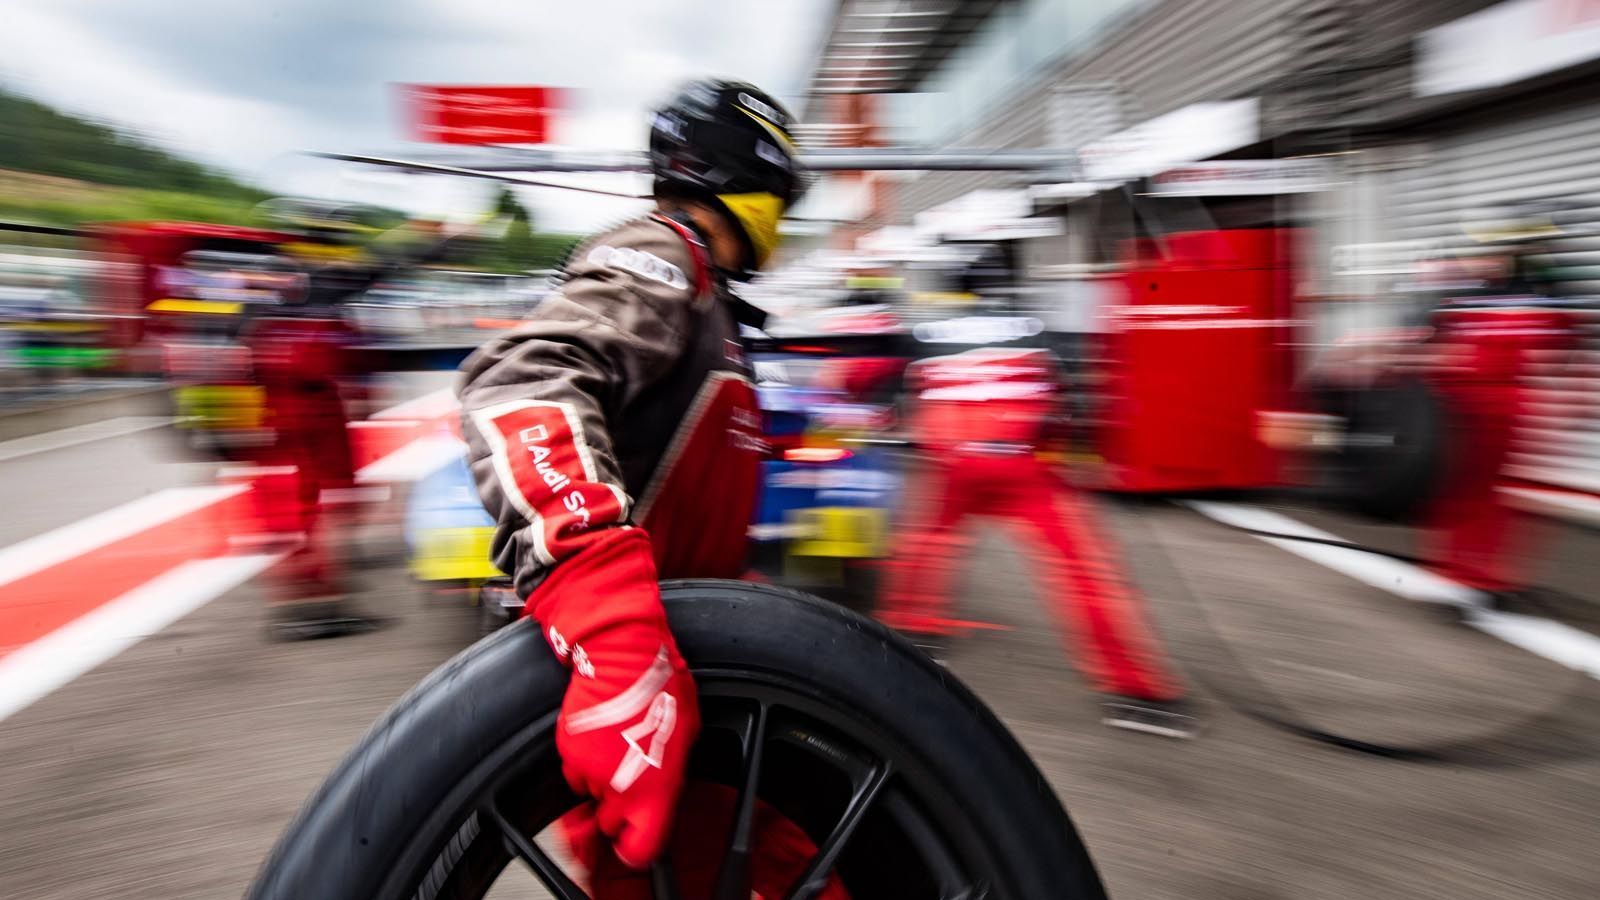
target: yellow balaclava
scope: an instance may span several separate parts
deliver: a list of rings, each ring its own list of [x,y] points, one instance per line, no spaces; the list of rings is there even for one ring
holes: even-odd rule
[[[779,242],[779,224],[784,212],[784,203],[777,195],[765,192],[754,193],[720,194],[716,197],[740,223],[750,242],[754,257],[753,265],[756,269],[764,266]]]

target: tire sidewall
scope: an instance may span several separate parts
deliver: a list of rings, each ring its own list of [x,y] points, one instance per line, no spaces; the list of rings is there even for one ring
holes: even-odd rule
[[[694,581],[663,584],[663,597],[681,652],[695,672],[769,673],[890,736],[985,840],[984,854],[1007,883],[994,885],[993,897],[1103,899],[1105,895],[1084,846],[1045,779],[996,718],[956,679],[884,627],[831,604],[786,589],[736,582]],[[307,803],[276,846],[247,896],[253,900],[405,898],[486,791],[487,780],[509,754],[545,739],[569,678],[531,621],[523,620],[469,648],[427,678],[382,718]]]

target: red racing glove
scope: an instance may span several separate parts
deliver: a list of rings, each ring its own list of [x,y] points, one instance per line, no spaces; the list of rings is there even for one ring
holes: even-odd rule
[[[690,749],[700,727],[694,684],[671,635],[661,603],[650,542],[644,530],[621,528],[556,566],[528,599],[524,612],[539,622],[554,651],[573,671],[557,725],[556,741],[567,783],[577,794],[594,798],[596,826],[612,842],[615,853],[625,864],[642,869],[658,855],[667,840]]]

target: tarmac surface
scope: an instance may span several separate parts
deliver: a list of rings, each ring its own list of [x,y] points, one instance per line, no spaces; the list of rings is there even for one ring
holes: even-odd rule
[[[957,616],[992,624],[951,644],[947,663],[1018,735],[1075,818],[1113,897],[1265,900],[1284,898],[1592,899],[1600,886],[1600,683],[1465,623],[1436,606],[1408,600],[1169,503],[1099,500],[1098,507],[1121,542],[1171,659],[1192,691],[1203,728],[1193,741],[1176,741],[1106,728],[1062,634],[1057,603],[1036,595],[1027,559],[1004,529],[977,524],[971,564],[957,591]],[[0,895],[37,900],[237,897],[298,805],[376,717],[422,676],[476,638],[478,614],[458,602],[425,594],[403,571],[397,535],[373,529],[359,602],[388,621],[379,632],[336,640],[281,644],[266,640],[263,588],[255,582],[226,593],[0,723]],[[209,477],[202,463],[174,463],[169,431],[152,429],[0,461],[8,515],[0,519],[0,543],[12,543],[154,490]],[[1535,614],[1557,616],[1589,634],[1585,611],[1600,601],[1600,536],[1561,527],[1547,545],[1546,580],[1578,598]],[[1447,762],[1404,761],[1351,752],[1288,733],[1235,709],[1271,697],[1276,709],[1349,737],[1447,750]],[[1335,512],[1277,505],[1276,511],[1348,538],[1404,550],[1412,537],[1403,529],[1365,524]],[[494,898],[541,896],[526,875],[511,873]],[[417,394],[424,380],[411,379],[398,390]]]

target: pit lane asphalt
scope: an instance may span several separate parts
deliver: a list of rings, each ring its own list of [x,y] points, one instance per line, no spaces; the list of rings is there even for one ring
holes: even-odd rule
[[[952,646],[950,667],[996,709],[1041,766],[1082,831],[1114,897],[1274,900],[1278,898],[1592,898],[1600,878],[1600,755],[1531,754],[1518,765],[1491,767],[1405,763],[1342,752],[1277,731],[1219,704],[1202,679],[1232,683],[1245,670],[1325,725],[1384,739],[1429,741],[1514,724],[1573,685],[1571,673],[1532,655],[1171,505],[1102,501],[1173,659],[1195,690],[1205,728],[1197,739],[1179,743],[1100,726],[1093,694],[1072,666],[1053,611],[1035,594],[1025,553],[997,529],[977,526],[978,548],[958,591],[959,615],[1004,627],[974,633]],[[5,721],[0,732],[0,895],[35,900],[237,897],[296,807],[375,718],[419,678],[474,638],[474,611],[420,593],[396,565],[362,571],[360,601],[391,623],[380,632],[342,640],[284,644],[266,641],[260,586],[234,590]],[[115,496],[140,479],[159,478],[123,457],[117,467],[99,456],[77,465],[75,495]],[[1562,537],[1550,566],[1560,571],[1593,564],[1600,537],[1577,531]],[[1600,743],[1594,684],[1586,680],[1564,723]],[[1356,538],[1360,525],[1335,514],[1304,511],[1307,522]],[[518,872],[496,898],[540,896]],[[32,474],[0,464],[6,495]],[[15,534],[36,533],[23,510]]]

